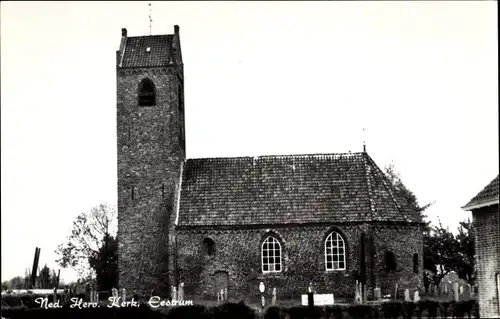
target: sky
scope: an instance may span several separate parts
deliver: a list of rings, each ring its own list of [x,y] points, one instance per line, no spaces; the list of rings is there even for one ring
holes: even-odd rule
[[[426,211],[433,223],[440,221],[454,231],[470,214],[460,209],[498,174],[498,76],[497,3],[480,1],[336,2],[229,2],[152,2],[152,34],[172,34],[174,25],[179,25],[185,75],[186,148],[188,158],[264,155],[361,152],[365,141],[368,153],[381,168],[393,164],[406,186],[414,192],[421,204],[436,202]],[[119,46],[122,28],[127,28],[129,36],[150,35],[148,2],[4,2],[1,6],[1,248],[2,281],[21,274],[32,265],[35,247],[41,247],[40,264],[56,268],[54,249],[69,235],[72,222],[77,215],[101,203],[116,204],[116,52]],[[61,276],[66,282],[75,278],[74,271],[62,269]]]

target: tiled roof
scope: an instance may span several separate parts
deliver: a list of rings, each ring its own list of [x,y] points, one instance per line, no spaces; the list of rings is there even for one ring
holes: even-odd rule
[[[171,57],[171,52],[174,35],[153,35],[151,36],[127,37],[126,40],[125,51],[123,59],[122,67],[150,67],[167,66],[169,62],[169,58]],[[148,53],[147,48],[151,48]]]
[[[393,189],[381,171],[366,153],[347,154],[270,156],[227,158],[188,159],[184,164],[178,222],[178,226],[224,225],[288,224],[378,221],[407,222],[421,222],[417,213],[400,204],[401,200],[394,197]]]
[[[499,174],[495,179],[494,179],[482,190],[466,204],[463,208],[467,210],[474,208],[478,208],[494,201],[498,203],[499,197]]]

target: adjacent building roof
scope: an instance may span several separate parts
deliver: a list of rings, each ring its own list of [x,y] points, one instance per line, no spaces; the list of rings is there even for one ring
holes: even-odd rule
[[[396,198],[394,189],[383,173],[365,152],[344,154],[272,156],[224,158],[189,159],[184,163],[178,217],[178,226],[260,225],[381,221],[398,222],[421,222],[419,213],[405,206],[403,198]]]
[[[488,185],[475,196],[462,208],[465,210],[469,210],[476,209],[492,205],[499,203],[499,174],[497,177],[491,181]]]
[[[126,37],[125,50],[123,60],[121,67],[153,67],[168,66],[171,55],[172,46],[174,35],[153,35],[149,36]]]

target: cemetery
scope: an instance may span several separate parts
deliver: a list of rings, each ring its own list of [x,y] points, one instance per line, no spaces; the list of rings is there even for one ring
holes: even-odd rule
[[[111,292],[100,292],[88,288],[85,293],[77,295],[67,289],[44,294],[39,291],[2,295],[2,318],[10,319],[21,318],[92,318],[215,318],[258,318],[275,319],[287,318],[294,319],[317,318],[346,318],[478,318],[477,304],[474,291],[468,284],[460,285],[456,282],[444,281],[438,287],[426,292],[419,289],[400,289],[396,284],[393,295],[382,296],[378,287],[374,289],[373,298],[367,298],[367,293],[362,284],[358,282],[353,288],[354,300],[336,299],[334,294],[316,294],[309,286],[304,292],[300,301],[281,299],[279,291],[274,287],[267,287],[262,283],[259,288],[260,299],[233,300],[228,298],[227,291],[221,290],[217,295],[217,299],[212,301],[203,300],[186,296],[182,282],[178,287],[171,286],[172,298],[166,299],[152,295],[147,298],[128,295],[126,290],[113,288]],[[47,302],[41,305],[40,300],[46,298]]]

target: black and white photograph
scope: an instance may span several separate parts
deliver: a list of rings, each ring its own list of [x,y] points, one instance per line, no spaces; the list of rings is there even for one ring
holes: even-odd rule
[[[500,318],[499,106],[498,97],[498,24],[497,1],[151,1],[41,2],[5,1],[0,4],[1,78],[1,318],[242,318],[247,319],[462,318]]]

